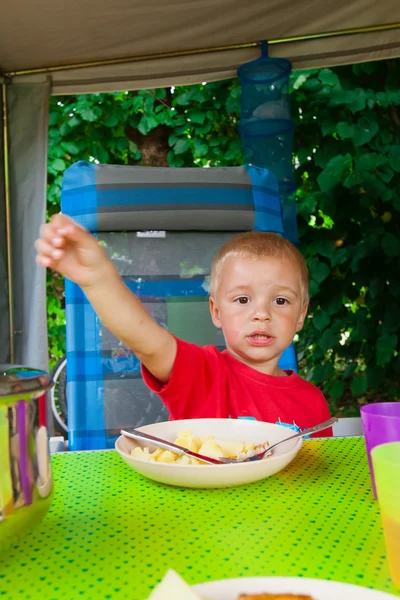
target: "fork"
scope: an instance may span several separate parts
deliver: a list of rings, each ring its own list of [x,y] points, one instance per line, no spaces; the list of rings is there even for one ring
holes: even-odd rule
[[[224,464],[223,460],[202,455],[182,447],[171,442],[143,432],[135,429],[128,430],[121,430],[121,434],[127,437],[143,442],[147,442],[157,447],[174,452],[174,453],[188,456],[209,464]]]
[[[219,458],[220,461],[225,464],[236,464],[244,462],[250,462],[260,460],[264,458],[275,450],[280,445],[297,438],[303,437],[307,435],[321,431],[330,427],[338,421],[339,418],[333,417],[328,420],[290,436],[276,443],[269,447],[265,450],[260,453],[240,459],[241,458],[233,459],[222,457]]]

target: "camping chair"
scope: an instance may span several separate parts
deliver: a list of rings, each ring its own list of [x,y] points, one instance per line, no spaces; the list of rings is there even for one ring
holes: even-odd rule
[[[62,190],[62,210],[96,235],[104,246],[126,284],[144,303],[157,322],[184,340],[202,345],[212,344],[223,350],[224,341],[221,331],[213,327],[208,308],[208,278],[213,257],[222,244],[238,232],[255,229],[282,233],[282,220],[276,179],[269,171],[253,167],[202,169],[198,168],[178,169],[97,165],[80,162],[68,169],[64,176]],[[69,447],[72,451],[112,447],[120,429],[168,419],[168,415],[158,396],[148,391],[141,378],[139,361],[132,352],[103,327],[81,289],[67,279],[65,288],[67,333],[67,380]],[[297,369],[294,351],[291,346],[282,357],[280,364],[281,368]]]

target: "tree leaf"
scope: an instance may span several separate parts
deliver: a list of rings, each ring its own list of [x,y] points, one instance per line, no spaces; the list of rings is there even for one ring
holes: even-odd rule
[[[61,114],[57,112],[50,112],[49,115],[48,120],[48,124],[50,128],[54,126],[59,122],[61,118]]]
[[[190,140],[188,139],[183,138],[179,138],[173,146],[174,152],[177,155],[182,154],[187,151],[190,146]]]
[[[330,323],[330,317],[323,311],[318,311],[313,317],[313,324],[316,329],[320,331],[324,330]]]
[[[196,138],[194,141],[194,152],[197,157],[199,157],[206,156],[208,152],[208,145],[200,140],[201,139]]]
[[[183,92],[179,92],[175,89],[174,99],[178,105],[185,106],[189,105],[191,101],[193,94],[192,90]]]
[[[385,183],[380,180],[376,174],[365,171],[363,174],[363,182],[362,182],[364,190],[373,198],[379,198],[383,194],[386,189]]]
[[[350,386],[351,390],[351,391],[355,396],[363,394],[367,391],[368,387],[368,383],[367,378],[365,374],[361,374],[356,376],[352,379]]]
[[[337,124],[336,129],[337,133],[339,134],[342,139],[349,139],[353,137],[355,133],[356,127],[354,124],[346,122],[341,122]]]
[[[313,369],[312,376],[312,380],[316,382],[316,383],[320,383],[326,380],[333,375],[334,369],[330,362],[323,364],[316,364]]]
[[[140,160],[142,154],[138,147],[133,141],[129,140],[129,144],[128,147],[130,156],[135,160]]]
[[[330,95],[328,102],[329,106],[333,107],[338,106],[345,106],[353,113],[358,112],[366,108],[367,95],[366,91],[362,88],[358,88],[347,90],[339,88],[335,88]]]
[[[330,269],[328,265],[324,262],[322,262],[316,261],[313,265],[311,271],[311,278],[319,284],[323,281],[328,277],[330,273]]]
[[[395,257],[400,255],[400,238],[390,233],[386,232],[382,238],[382,247],[386,255],[390,257]]]
[[[378,177],[384,181],[384,183],[390,183],[394,176],[394,172],[393,169],[388,166],[381,166],[377,171],[377,173]],[[387,191],[392,191],[390,190],[384,190],[382,194],[386,192]]]
[[[65,150],[67,152],[72,155],[77,155],[80,153],[80,149],[78,145],[76,143],[72,142],[64,142],[63,141],[62,146]]]
[[[241,95],[237,96],[230,95],[227,99],[226,104],[226,109],[229,114],[239,113],[240,109],[240,96]]]
[[[356,147],[360,146],[370,142],[373,137],[379,132],[379,126],[377,122],[367,117],[361,117],[358,121],[353,138],[353,142]]]
[[[107,128],[108,127],[112,128],[117,126],[119,122],[119,115],[116,113],[118,112],[112,112],[112,113],[108,115],[104,122],[104,124]]]
[[[51,163],[51,167],[56,171],[58,171],[62,172],[66,170],[66,164],[64,160],[58,158]]]
[[[334,380],[334,381],[328,383],[327,388],[328,391],[333,400],[337,400],[341,398],[343,396],[344,390],[344,385],[342,381],[338,380]]]
[[[397,172],[398,173],[400,173],[400,156],[390,156],[389,159],[389,163],[393,170]]]
[[[206,118],[206,112],[198,109],[190,109],[187,114],[191,122],[202,125],[204,122]]]
[[[322,336],[318,339],[318,344],[322,350],[326,353],[329,350],[331,350],[337,345],[338,341],[338,336],[331,330],[333,329],[328,329],[323,332]]]
[[[154,129],[159,125],[158,121],[156,117],[152,115],[144,115],[141,119],[138,126],[138,130],[141,134],[145,136],[146,135],[153,129]]]
[[[375,152],[366,152],[356,157],[355,162],[355,168],[360,171],[368,170],[371,171],[375,171],[376,168],[387,162],[387,159],[383,156]]]
[[[322,121],[321,126],[321,130],[324,137],[327,135],[335,133],[337,130],[337,123],[332,119],[327,119]]]
[[[390,362],[394,354],[394,353],[393,349],[389,348],[377,348],[376,353],[376,361],[377,365],[382,365],[386,364]]]
[[[320,71],[318,77],[321,82],[327,85],[333,86],[341,84],[340,83],[340,81],[337,75],[331,69],[325,68]]]
[[[321,190],[326,193],[338,185],[342,180],[344,176],[350,169],[352,162],[352,158],[350,154],[339,155],[331,159],[328,163],[325,168],[320,174],[317,179],[318,184]]]
[[[85,108],[80,111],[80,115],[82,119],[89,122],[93,122],[97,121],[98,117],[97,113],[94,109],[90,108]],[[70,124],[71,126],[71,121]]]

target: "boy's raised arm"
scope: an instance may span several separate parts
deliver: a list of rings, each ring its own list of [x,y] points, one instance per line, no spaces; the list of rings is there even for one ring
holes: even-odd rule
[[[56,270],[79,285],[83,290],[104,325],[119,339],[129,346],[148,370],[161,382],[168,382],[176,356],[176,340],[171,334],[153,320],[140,301],[125,285],[119,276],[114,266],[100,245],[91,234],[64,215],[59,214],[53,217],[49,223],[42,226],[40,238],[34,243],[38,252],[36,259],[38,264]]]

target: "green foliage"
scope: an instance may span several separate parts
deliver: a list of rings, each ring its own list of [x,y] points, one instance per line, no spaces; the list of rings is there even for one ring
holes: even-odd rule
[[[366,401],[399,398],[400,362],[398,343],[400,325],[397,313],[400,295],[399,273],[400,239],[399,231],[400,193],[400,61],[387,61],[338,68],[295,72],[292,77],[292,114],[296,124],[294,163],[299,186],[297,197],[300,244],[310,270],[310,314],[296,344],[301,374],[318,385],[326,395],[335,413],[357,414],[359,405]],[[159,131],[166,131],[166,160],[170,167],[228,166],[242,164],[242,153],[238,130],[240,91],[237,79],[201,85],[165,89],[51,98],[49,143],[48,214],[58,213],[61,180],[64,169],[77,160],[119,164],[152,164],[146,154],[146,140]],[[62,280],[49,275],[49,328],[52,360],[64,351]]]
[[[359,405],[367,401],[400,399],[400,357],[398,351],[400,323],[396,315],[400,294],[398,279],[400,271],[400,183],[399,170],[400,142],[400,116],[396,105],[400,103],[400,61],[387,61],[328,70],[303,72],[293,80],[292,113],[297,125],[295,140],[295,162],[299,188],[297,196],[300,238],[310,271],[310,286],[311,298],[308,318],[297,345],[303,375],[323,389],[336,412],[357,413]]]
[[[169,131],[166,153],[169,167],[183,167],[226,166],[243,164],[242,152],[238,131],[238,117],[240,98],[240,89],[237,79],[208,84],[175,88],[174,92],[162,89],[127,92],[58,97],[51,97],[49,124],[48,192],[48,217],[60,211],[60,194],[63,174],[66,168],[78,160],[107,164],[142,164],[142,152],[139,147],[137,135],[145,141],[152,132],[165,128]],[[65,351],[65,318],[63,300],[63,279],[48,273],[48,317],[50,360],[52,365]]]

